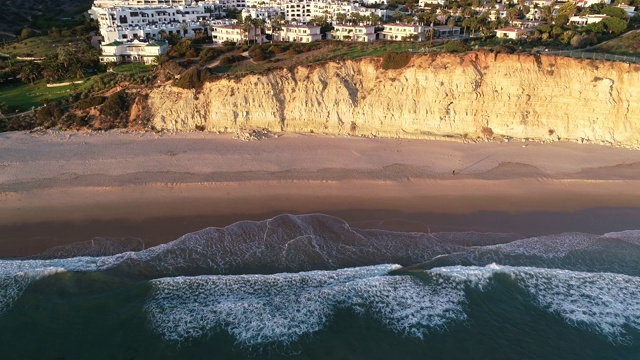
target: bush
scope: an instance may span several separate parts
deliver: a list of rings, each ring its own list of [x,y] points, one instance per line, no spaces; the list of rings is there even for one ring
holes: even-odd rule
[[[407,65],[411,58],[411,54],[407,52],[387,52],[383,57],[381,67],[386,70],[391,69],[400,69]]]
[[[91,97],[78,101],[75,106],[76,109],[83,110],[103,104],[105,102],[105,98],[101,96],[93,96],[95,97]]]
[[[128,124],[126,118],[129,110],[129,96],[124,90],[111,94],[101,106],[100,110],[103,115],[109,118],[112,122],[107,124],[106,128],[112,128],[116,127],[123,128]]]
[[[190,49],[185,53],[184,57],[187,58],[191,59],[192,58],[196,58],[198,57],[198,53],[194,50],[196,49]]]
[[[224,55],[220,60],[219,65],[223,66],[236,64],[235,63],[243,61],[247,59],[245,56],[239,55]]]
[[[482,135],[486,138],[492,138],[494,134],[493,130],[489,127],[483,127],[481,130]]]
[[[571,46],[574,48],[584,48],[588,46],[591,42],[591,37],[587,34],[580,34],[573,36],[570,41]]]
[[[467,47],[464,41],[462,40],[453,40],[455,41],[450,41],[445,44],[444,47],[444,51],[451,53],[458,53],[467,51]]]
[[[503,53],[510,54],[514,53],[517,49],[515,45],[509,43],[505,43],[503,44],[497,45],[491,48],[496,53]]]
[[[57,104],[49,104],[37,110],[35,115],[36,117],[36,125],[41,126],[45,128],[50,128],[56,126],[57,122],[63,115],[62,111]]]
[[[278,54],[283,53],[288,50],[289,46],[282,44],[283,45],[277,44],[275,45],[273,45],[268,48],[268,51],[274,53],[274,54]]]
[[[259,62],[267,60],[271,57],[271,54],[259,47],[254,50],[250,51],[249,54],[251,57],[253,61]]]
[[[201,89],[204,83],[210,79],[210,73],[206,69],[202,69],[194,67],[188,70],[182,74],[179,78],[174,81],[173,85],[185,89]]]

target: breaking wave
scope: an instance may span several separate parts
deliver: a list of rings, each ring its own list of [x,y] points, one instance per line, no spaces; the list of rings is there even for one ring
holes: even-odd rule
[[[277,342],[290,343],[324,328],[337,308],[347,308],[358,314],[369,315],[399,333],[420,338],[430,332],[446,329],[448,323],[466,318],[461,306],[464,301],[464,284],[453,282],[428,285],[413,277],[407,276],[386,276],[387,272],[399,267],[392,265],[344,269],[335,271],[318,271],[293,274],[182,277],[152,280],[154,291],[151,299],[146,306],[152,325],[165,339],[180,341],[205,335],[216,329],[223,329],[230,333],[240,345],[253,346]]]
[[[426,270],[431,274],[441,274],[453,278],[469,280],[477,289],[485,289],[488,283],[495,280],[494,275],[499,273],[506,274],[531,295],[536,305],[561,317],[570,325],[577,326],[603,335],[615,342],[622,343],[629,341],[629,331],[640,331],[640,278],[621,274],[576,272],[567,270],[501,266],[492,264],[485,267],[468,267],[458,266]]]
[[[181,343],[193,339],[206,339],[219,333],[229,334],[241,348],[289,344],[311,337],[327,328],[342,309],[362,318],[371,319],[384,328],[409,339],[426,340],[433,334],[444,334],[461,325],[475,327],[473,311],[485,308],[483,302],[497,299],[540,309],[564,325],[601,336],[615,344],[630,344],[640,338],[640,230],[631,230],[600,235],[572,233],[526,238],[512,234],[472,233],[408,233],[358,229],[335,217],[315,215],[284,215],[260,222],[243,221],[224,228],[210,228],[185,235],[170,243],[143,250],[139,239],[127,238],[112,242],[104,238],[48,251],[35,258],[0,260],[0,314],[4,319],[36,281],[48,281],[53,288],[81,273],[99,272],[102,276],[86,277],[83,281],[111,281],[107,288],[117,290],[119,286],[132,286],[139,297],[139,314],[163,340]],[[501,288],[518,288],[525,296],[513,296],[508,290],[498,295],[492,293]]]

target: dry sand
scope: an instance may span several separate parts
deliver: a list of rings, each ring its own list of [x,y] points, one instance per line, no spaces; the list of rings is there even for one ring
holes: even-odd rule
[[[486,212],[508,213],[511,220],[519,214],[543,211],[569,213],[594,208],[626,209],[632,226],[640,205],[640,151],[562,142],[547,144],[520,141],[469,143],[446,141],[378,139],[287,134],[250,142],[235,140],[228,134],[184,133],[174,134],[112,132],[102,133],[50,132],[38,133],[16,132],[0,134],[0,232],[0,255],[22,253],[22,247],[41,246],[83,240],[98,233],[77,231],[80,227],[90,229],[103,228],[102,232],[133,235],[123,220],[160,232],[150,243],[170,240],[184,232],[211,225],[221,226],[242,219],[258,219],[283,212],[296,213],[321,212],[336,214],[364,224],[368,220],[383,221],[393,214],[449,214],[454,218]],[[190,226],[180,226],[175,219],[196,219]],[[120,233],[113,231],[114,224],[122,228]],[[151,224],[148,219],[164,219]]]

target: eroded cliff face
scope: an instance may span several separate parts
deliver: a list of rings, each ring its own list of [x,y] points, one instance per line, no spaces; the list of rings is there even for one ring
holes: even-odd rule
[[[224,79],[209,83],[198,93],[167,86],[151,91],[149,105],[153,115],[153,124],[157,129],[188,130],[203,126],[208,131],[236,131],[240,129],[261,128],[280,131],[368,135],[385,137],[424,138],[436,135],[464,135],[475,137],[492,132],[496,135],[514,138],[580,140],[611,143],[618,146],[640,148],[640,66],[632,64],[571,59],[563,57],[471,53],[462,55],[415,56],[409,65],[399,70],[382,70],[379,66],[381,59],[367,59],[339,62],[273,71],[263,75],[251,75],[238,80]]]

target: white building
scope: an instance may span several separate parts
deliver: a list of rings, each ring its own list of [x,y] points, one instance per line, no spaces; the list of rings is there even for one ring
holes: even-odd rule
[[[385,24],[383,32],[380,35],[380,39],[398,41],[425,41],[425,27],[421,25],[395,24]]]
[[[209,26],[220,21],[211,18],[212,13],[206,10],[204,6],[200,6],[154,7],[121,7],[103,8],[93,7],[91,10],[99,23],[101,34],[105,42],[109,43],[114,41],[138,38],[143,39],[160,39],[162,31],[169,36],[177,35],[181,37],[192,37],[199,31],[206,33]]]
[[[339,40],[345,40],[359,42],[370,42],[375,41],[376,38],[374,26],[370,25],[334,25],[334,30],[328,35],[328,39]]]
[[[320,26],[304,25],[286,25],[282,27],[282,30],[273,32],[273,37],[274,41],[298,42],[309,43],[309,42],[321,40]]]
[[[161,41],[150,41],[133,39],[129,41],[116,41],[106,44],[101,45],[101,52],[100,61],[106,63],[139,62],[149,65],[157,63],[157,59],[168,50],[168,46],[167,42]]]
[[[93,5],[95,7],[112,7],[127,6],[142,7],[171,6],[190,5],[194,2],[191,0],[94,0]]]
[[[261,43],[266,42],[266,39],[262,33],[260,28],[252,26],[245,31],[244,27],[236,25],[215,25],[211,27],[211,35],[214,43],[232,42],[237,43],[242,43],[246,41],[255,41]]]
[[[630,18],[636,15],[637,13],[634,6],[632,6],[624,4],[619,4],[616,6],[624,10]]]
[[[444,6],[446,5],[448,1],[446,0],[419,0],[418,2],[418,6],[422,8],[427,7],[430,5],[440,5]]]
[[[585,8],[595,4],[603,3],[610,6],[611,0],[576,0],[574,1],[577,7],[581,8]]]
[[[457,26],[442,25],[438,25],[433,27],[434,33],[434,37],[443,38],[448,38],[452,37],[459,36],[461,28]]]
[[[506,38],[516,40],[525,37],[530,33],[532,29],[513,27],[508,27],[506,28],[496,29],[496,38]]]
[[[602,15],[598,14],[597,15],[575,16],[569,18],[569,24],[574,25],[581,26],[585,26],[592,23],[596,23],[601,21],[605,18],[609,16],[605,15]]]

